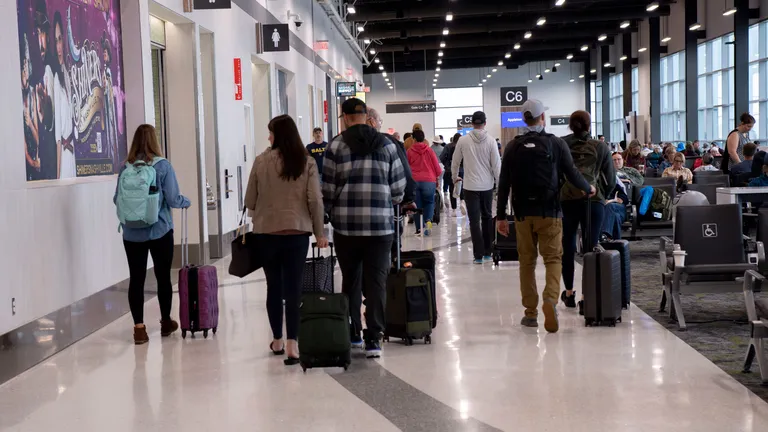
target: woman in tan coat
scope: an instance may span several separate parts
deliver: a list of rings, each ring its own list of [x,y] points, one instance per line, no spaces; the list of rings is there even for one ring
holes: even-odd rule
[[[254,233],[263,235],[261,246],[269,255],[265,262],[264,269],[267,281],[267,298],[266,303],[273,339],[270,348],[275,355],[287,354],[285,365],[297,364],[299,356],[298,344],[299,308],[302,285],[304,264],[309,246],[309,236],[314,233],[319,247],[327,247],[328,241],[323,230],[324,208],[316,163],[307,153],[293,119],[287,115],[281,115],[271,120],[268,126],[271,146],[254,160],[246,193],[245,206],[251,211]],[[283,299],[285,299],[285,308],[287,344],[283,342]]]

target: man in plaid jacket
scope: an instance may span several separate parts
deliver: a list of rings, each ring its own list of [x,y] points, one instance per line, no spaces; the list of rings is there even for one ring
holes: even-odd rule
[[[342,275],[342,289],[350,298],[352,326],[350,330],[353,347],[362,347],[364,341],[367,358],[381,357],[381,337],[385,324],[386,281],[391,264],[390,251],[394,236],[394,214],[393,205],[402,202],[406,185],[405,171],[398,155],[396,144],[367,124],[367,107],[360,99],[352,98],[342,104],[343,120],[347,128],[328,145],[323,163],[323,182],[322,186],[326,211],[329,215],[334,231],[334,243]],[[366,318],[367,328],[363,338],[359,337],[362,326],[359,306],[364,295],[366,299]]]

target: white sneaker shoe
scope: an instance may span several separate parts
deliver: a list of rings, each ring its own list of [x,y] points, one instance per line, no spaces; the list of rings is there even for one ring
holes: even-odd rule
[[[467,211],[466,206],[464,202],[462,202],[460,206],[460,210],[463,216],[465,216],[467,215]]]

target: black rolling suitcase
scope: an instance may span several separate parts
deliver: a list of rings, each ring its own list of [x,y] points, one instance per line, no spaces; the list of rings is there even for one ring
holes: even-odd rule
[[[386,325],[384,335],[384,341],[389,341],[390,337],[396,337],[404,340],[406,345],[412,345],[414,340],[423,339],[426,344],[431,343],[431,333],[437,322],[437,316],[435,282],[435,271],[436,261],[433,251],[420,251],[400,252],[399,235],[400,219],[399,210],[397,210],[396,219],[396,231],[395,239],[398,243],[397,248],[398,253],[393,267],[387,280],[386,307]]]
[[[500,235],[496,227],[497,218],[494,218],[494,225],[495,239],[492,246],[492,256],[494,265],[498,266],[500,262],[507,261],[519,261],[519,256],[516,238],[516,233],[514,223],[514,216],[510,216],[506,217],[509,224],[509,234],[507,237]]]
[[[623,309],[628,309],[631,299],[631,267],[629,242],[626,240],[614,240],[610,241],[602,242],[601,245],[605,250],[617,250],[620,254],[621,271],[622,305]]]
[[[601,325],[614,326],[621,321],[622,301],[621,266],[621,253],[616,250],[605,250],[602,246],[598,245],[595,250],[584,254],[583,260],[582,289],[584,296],[584,314],[586,326]],[[591,227],[591,211],[587,207],[587,227]],[[590,238],[588,231],[586,238]]]

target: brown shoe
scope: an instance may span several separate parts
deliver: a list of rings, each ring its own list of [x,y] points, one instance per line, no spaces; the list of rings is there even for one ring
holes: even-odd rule
[[[548,300],[544,300],[542,309],[545,316],[545,322],[544,326],[547,332],[552,333],[556,333],[559,329],[558,312],[557,314],[556,304]]]
[[[167,337],[179,329],[179,323],[171,319],[172,320],[165,320],[161,321],[161,337]]]
[[[141,326],[143,327],[134,327],[134,343],[137,345],[145,344],[145,343],[149,342],[149,338],[145,326]]]

